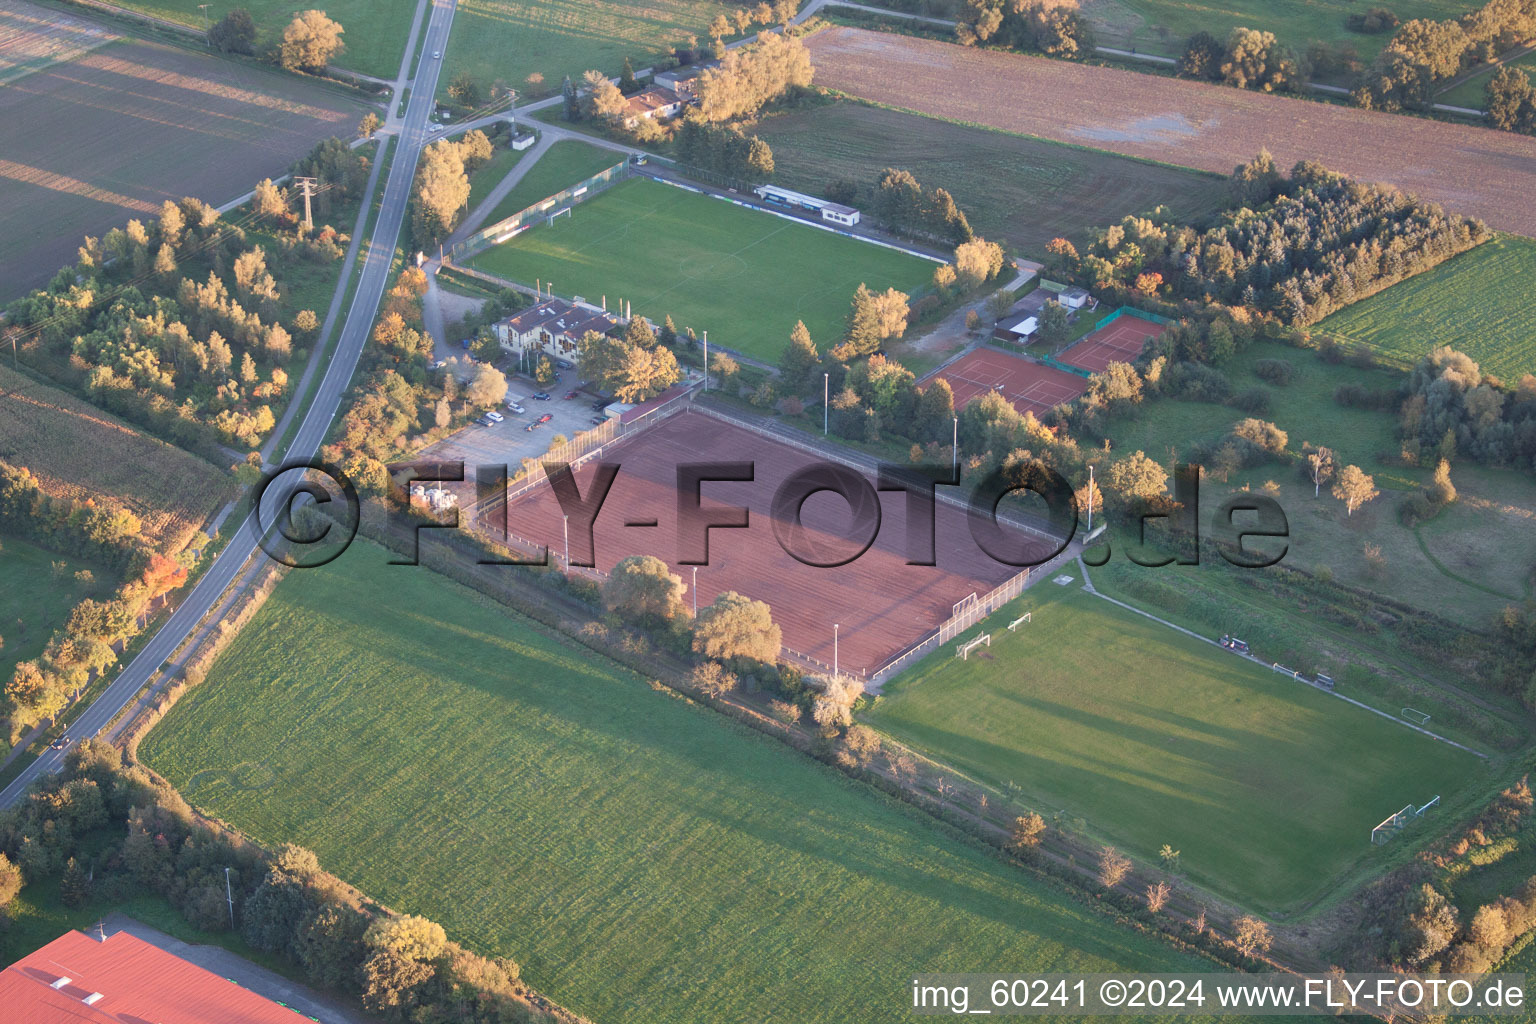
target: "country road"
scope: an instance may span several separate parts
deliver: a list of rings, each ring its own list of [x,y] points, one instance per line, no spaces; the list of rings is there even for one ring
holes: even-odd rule
[[[434,103],[442,61],[424,55],[413,79],[407,79],[415,55],[409,47],[402,61],[400,81],[408,82],[411,94],[379,212],[355,295],[345,317],[338,343],[288,451],[288,460],[301,460],[316,456],[351,381],[387,284],[396,244],[406,215],[411,186],[419,156],[428,139],[427,124]],[[178,608],[102,694],[74,721],[69,734],[75,739],[97,735],[126,707],[215,605],[257,549],[257,529],[253,515],[240,524],[233,537]],[[423,54],[446,50],[457,0],[429,0],[428,19],[421,48]],[[0,807],[12,807],[39,776],[59,770],[66,751],[48,750],[0,793]],[[349,284],[345,273],[337,287],[344,291]]]

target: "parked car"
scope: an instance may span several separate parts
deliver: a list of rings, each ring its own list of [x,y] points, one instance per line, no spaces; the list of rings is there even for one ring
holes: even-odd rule
[[[560,359],[555,362],[559,369],[564,370],[569,370],[574,369],[574,365],[568,361]]]
[[[572,400],[580,397],[579,392],[575,390],[570,390],[563,396],[564,400]]]
[[[539,417],[535,422],[536,424],[541,425],[548,422],[553,419],[553,414],[546,413]]]
[[[429,369],[434,371],[442,369],[446,366],[447,361],[442,359],[438,359],[431,362],[429,366]]]
[[[600,426],[608,421],[609,417],[603,416],[593,416],[590,421],[593,426]]]
[[[509,399],[505,403],[505,407],[510,411],[516,414],[522,414],[526,412],[526,408],[514,400]]]
[[[491,420],[488,415],[483,415],[477,418],[475,422],[482,426],[488,427],[494,425],[494,421]]]
[[[485,413],[486,418],[495,423],[503,422],[505,418],[501,413],[492,410]]]
[[[531,397],[536,400],[543,401],[551,400],[552,396],[548,392],[540,391],[532,394]]]
[[[592,410],[601,412],[610,404],[609,400],[603,399],[599,399],[591,404]]]

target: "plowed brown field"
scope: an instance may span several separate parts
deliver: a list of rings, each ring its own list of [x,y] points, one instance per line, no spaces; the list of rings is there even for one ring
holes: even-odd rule
[[[1305,158],[1366,180],[1391,183],[1455,211],[1480,217],[1497,229],[1536,236],[1536,139],[1482,128],[1355,109],[1201,83],[848,28],[832,28],[808,38],[819,85],[873,101],[933,115],[1205,170],[1227,172],[1266,146],[1283,168]]]

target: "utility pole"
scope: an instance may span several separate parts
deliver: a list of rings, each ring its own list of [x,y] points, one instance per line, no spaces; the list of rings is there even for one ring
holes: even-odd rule
[[[697,578],[698,566],[694,565],[692,569],[693,612],[694,618],[697,619],[698,611]]]
[[[829,422],[829,373],[824,372],[824,437],[828,434]]]
[[[953,469],[956,474],[958,473],[958,449],[957,445],[958,437],[958,418],[956,415],[953,422],[952,445],[952,455]]]
[[[295,176],[292,181],[301,189],[305,204],[305,226],[307,231],[313,230],[311,207],[311,200],[314,194],[317,183],[317,179],[313,177]]]
[[[563,515],[564,542],[565,554],[565,565],[568,572],[570,566],[569,547],[568,515]]]
[[[204,15],[205,25],[205,40],[210,30],[208,9],[210,5],[208,3],[198,4]],[[209,41],[209,45],[211,45],[211,41]]]
[[[232,892],[230,886],[229,871],[231,870],[227,866],[223,869],[226,877],[226,893],[230,917],[230,926],[232,930],[235,926],[233,909]]]
[[[703,389],[706,393],[708,389],[709,377],[708,343],[707,330],[703,332],[703,361],[704,383]]]
[[[1091,534],[1092,528],[1093,500],[1094,486],[1094,467],[1090,464],[1089,469],[1090,478],[1087,497],[1088,501],[1087,529]]]
[[[839,675],[838,638],[840,624],[834,623],[834,679]]]

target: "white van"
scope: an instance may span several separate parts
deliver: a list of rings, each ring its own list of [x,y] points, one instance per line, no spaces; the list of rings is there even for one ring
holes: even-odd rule
[[[484,415],[493,422],[498,423],[503,422],[505,417],[502,414],[495,411],[489,411]]]

